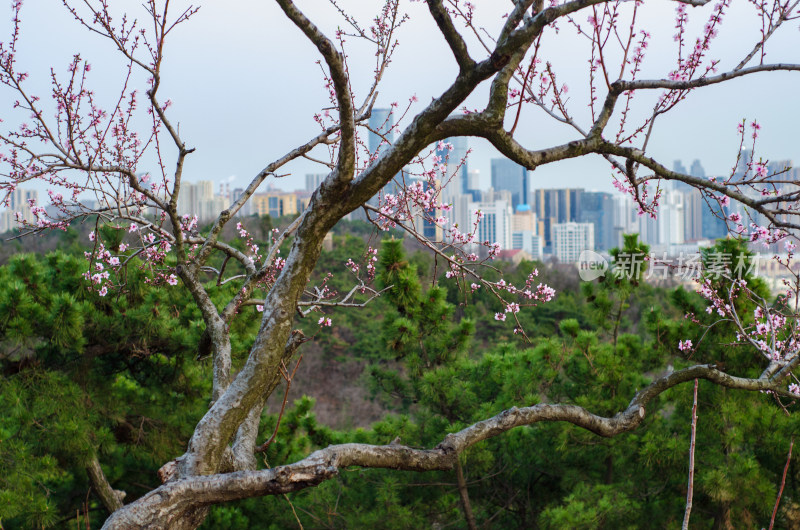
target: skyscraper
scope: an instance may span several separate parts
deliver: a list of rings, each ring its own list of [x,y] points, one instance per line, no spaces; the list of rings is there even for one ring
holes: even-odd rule
[[[9,209],[15,211],[19,211],[25,207],[29,207],[30,205],[29,201],[38,202],[38,191],[18,188],[15,188],[9,195]]]
[[[552,226],[557,223],[573,222],[578,220],[582,197],[584,189],[538,189],[533,191],[533,208],[539,220],[539,233],[544,239],[545,253],[553,253],[552,234]]]
[[[617,245],[614,233],[614,200],[612,194],[604,192],[584,192],[581,196],[580,208],[578,212],[578,222],[591,222],[594,226],[594,248],[598,250],[609,250]]]
[[[202,180],[194,183],[183,181],[181,187],[178,203],[178,215],[197,215],[201,221],[207,220],[208,215],[214,215],[211,213],[217,205],[206,204],[214,199],[214,184],[212,181]]]
[[[569,222],[567,223],[558,223],[553,225],[553,239],[554,253],[556,257],[560,262],[571,263],[577,262],[581,253],[585,250],[594,250],[594,225],[591,223],[579,223]]]
[[[480,198],[481,189],[480,182],[480,171],[476,169],[472,169],[467,171],[467,193],[472,196],[472,200],[477,202]]]
[[[447,195],[451,197],[460,194],[466,194],[469,190],[469,175],[467,159],[468,146],[466,137],[456,137],[443,140],[445,144],[449,144],[453,146],[452,150],[448,149],[436,149],[436,154],[439,158],[441,164],[446,164],[447,167],[446,176],[448,183],[446,190]]]
[[[684,192],[684,241],[689,242],[694,242],[703,239],[702,220],[703,211],[707,208],[703,200],[699,190],[693,188]]]
[[[324,173],[318,173],[316,174],[305,174],[305,188],[307,191],[312,192],[316,190],[324,179],[328,176]]]
[[[512,195],[512,208],[515,209],[521,204],[528,204],[529,198],[529,191],[528,172],[526,168],[506,158],[491,159],[491,185],[496,190],[509,190]]]
[[[668,190],[664,192],[659,207],[657,220],[658,230],[658,243],[665,245],[675,245],[684,243],[684,198],[685,196],[683,192],[674,190]]]
[[[394,119],[391,108],[373,108],[368,123],[370,130],[368,137],[368,147],[373,157],[382,145],[392,144],[394,140]]]
[[[699,159],[695,159],[692,163],[690,171],[690,175],[701,178],[705,178],[706,174],[704,169]]]
[[[470,204],[470,210],[480,210],[483,215],[482,219],[478,226],[477,237],[479,242],[489,241],[491,243],[498,243],[501,249],[511,249],[511,209],[509,204],[505,201],[496,201],[491,203],[483,202]]]

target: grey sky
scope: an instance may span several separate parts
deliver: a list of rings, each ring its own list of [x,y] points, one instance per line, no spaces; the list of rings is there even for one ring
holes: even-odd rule
[[[285,17],[273,2],[248,0],[203,3],[199,13],[170,36],[160,97],[174,101],[169,115],[177,122],[188,144],[198,150],[188,158],[186,170],[189,180],[232,181],[232,186],[244,186],[264,165],[312,137],[319,129],[311,117],[328,103],[315,49]],[[758,154],[768,159],[800,159],[796,130],[798,119],[797,90],[800,73],[765,74],[698,91],[660,121],[648,152],[670,165],[673,159],[701,160],[709,174],[725,173],[734,164],[738,142],[736,127],[741,118],[758,119],[762,126]],[[28,0],[23,8],[23,32],[18,63],[32,75],[30,85],[46,95],[50,65],[63,72],[72,55],[79,52],[93,64],[92,87],[110,102],[119,86],[122,60],[105,40],[79,27],[57,0]],[[396,101],[402,106],[413,95],[418,96],[417,110],[445,89],[455,76],[456,68],[423,3],[402,3],[412,18],[398,33],[401,43],[383,83],[377,107]],[[569,84],[570,110],[581,124],[588,124],[587,101],[587,43],[577,37],[575,29],[562,22],[559,33],[549,32],[543,57],[553,63],[559,82]],[[642,27],[653,33],[644,73],[663,78],[675,64],[674,5],[662,0],[646,1]],[[739,0],[729,12],[710,55],[722,59],[721,69],[733,67],[752,46],[761,28],[750,5]],[[579,186],[602,190],[612,190],[609,167],[597,157],[587,158],[536,169],[533,187]],[[524,108],[516,137],[529,147],[545,147],[573,139],[574,135],[532,108]],[[348,48],[355,93],[364,95],[374,64],[373,49],[349,39]],[[799,62],[800,34],[792,21],[768,47],[767,62]],[[341,21],[326,1],[306,0],[297,4],[330,35]],[[495,0],[474,0],[478,20],[489,29],[499,27],[511,2]],[[481,170],[483,185],[488,187],[490,160],[496,153],[487,142],[471,139],[470,167]],[[285,189],[303,188],[303,174],[325,170],[304,159],[286,168],[293,175],[274,183]],[[376,2],[342,1],[367,27]],[[651,107],[658,93],[637,95],[634,110],[638,116]],[[692,28],[703,28],[710,6],[701,10],[689,9]],[[0,14],[0,40],[8,41],[10,12],[7,6]],[[126,6],[139,17],[145,16],[138,0],[115,0],[115,8]],[[485,107],[485,87],[466,103],[471,108]],[[172,1],[175,12],[187,3]],[[145,79],[136,78],[143,96]],[[476,45],[473,57],[484,57]],[[7,107],[3,106],[0,116],[7,118]],[[586,26],[586,14],[577,19]]]

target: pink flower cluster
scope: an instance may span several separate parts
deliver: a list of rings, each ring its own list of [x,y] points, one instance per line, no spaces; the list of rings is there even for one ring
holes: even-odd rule
[[[534,269],[528,276],[526,283],[524,288],[518,288],[502,279],[494,283],[488,283],[497,291],[504,291],[521,297],[527,301],[522,304],[515,302],[505,302],[506,305],[503,313],[495,313],[495,320],[501,321],[505,321],[508,313],[515,315],[520,311],[521,307],[533,306],[550,301],[555,297],[556,291],[552,288],[540,282],[534,289],[533,284],[539,273],[538,269]],[[472,283],[472,291],[477,289],[479,285]]]
[[[245,244],[249,250],[252,255],[251,259],[255,262],[261,261],[262,257],[259,253],[259,246],[255,244],[253,238],[241,222],[237,222],[236,228],[241,238],[245,239]],[[282,266],[279,268],[282,269]]]

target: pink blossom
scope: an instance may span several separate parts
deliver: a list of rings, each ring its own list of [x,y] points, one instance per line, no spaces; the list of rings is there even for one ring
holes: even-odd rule
[[[264,310],[264,305],[259,305],[261,304],[257,305],[256,304],[256,308],[258,312],[263,312]]]
[[[169,285],[173,286],[177,285],[178,281],[176,276],[174,274],[170,274],[167,278],[166,280]]]
[[[138,225],[134,223],[131,223],[129,228],[127,232],[132,233],[138,231]]]
[[[318,324],[321,326],[331,327],[332,323],[332,320],[323,316],[318,320]]]
[[[500,321],[505,321],[506,319],[506,315],[503,313],[495,313],[495,320]]]
[[[678,346],[680,351],[684,351],[689,350],[693,347],[692,341],[687,339],[686,341],[679,341],[679,345]]]
[[[800,397],[800,385],[796,384],[797,383],[793,383],[789,385],[789,392],[795,395],[796,396]]]
[[[106,286],[104,286],[98,291],[99,296],[104,297],[106,296],[108,291]]]

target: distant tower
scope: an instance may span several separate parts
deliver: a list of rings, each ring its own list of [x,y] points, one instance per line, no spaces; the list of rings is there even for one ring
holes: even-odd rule
[[[368,145],[370,152],[373,156],[378,150],[382,143],[384,143],[384,137],[391,145],[394,141],[394,117],[390,108],[373,108],[368,122],[370,130],[368,137]],[[371,131],[376,131],[378,134]]]
[[[454,149],[436,149],[436,154],[439,158],[441,164],[447,164],[447,176],[450,180],[450,190],[448,190],[448,195],[456,195],[470,193],[468,163],[466,159],[468,150],[467,137],[445,138],[444,143],[452,145]]]
[[[584,223],[592,223],[594,227],[594,250],[608,250],[616,246],[616,242],[614,230],[614,198],[611,193],[601,192],[583,192],[581,195],[581,203],[578,212],[578,221]]]
[[[491,179],[492,187],[496,190],[507,190],[511,192],[512,196],[512,208],[516,209],[519,205],[528,204],[529,198],[528,173],[526,168],[509,159],[503,158],[491,159]]]
[[[305,174],[305,187],[306,191],[312,192],[316,190],[328,175],[324,173],[318,173],[316,174]]]
[[[690,175],[701,178],[705,178],[706,174],[704,169],[699,159],[695,159],[692,163],[690,171]]]

